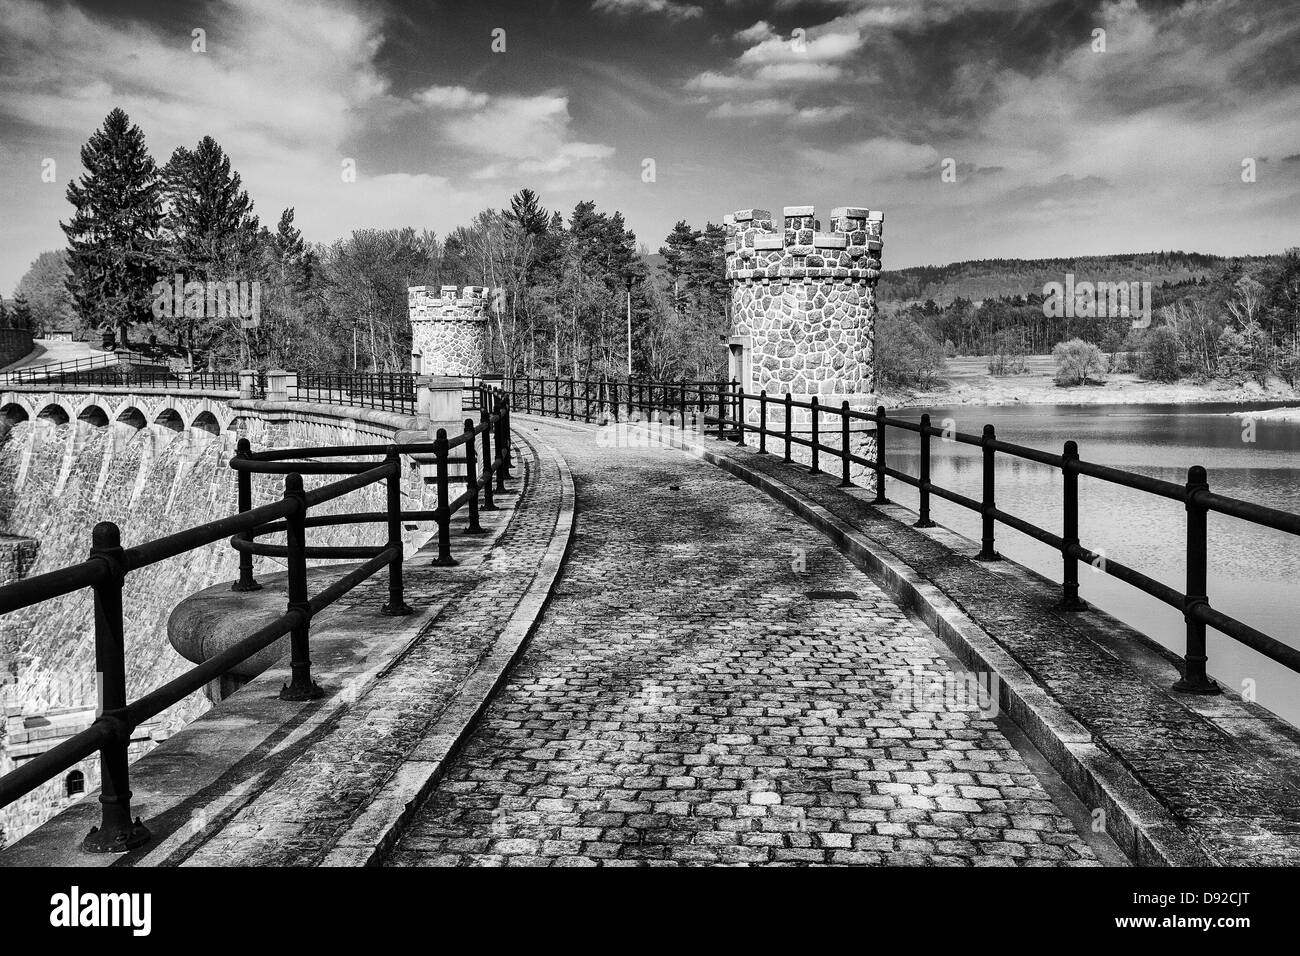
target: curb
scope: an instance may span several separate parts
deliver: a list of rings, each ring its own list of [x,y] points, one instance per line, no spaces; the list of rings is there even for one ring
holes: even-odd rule
[[[967,667],[989,671],[999,678],[1001,708],[1028,737],[1086,806],[1103,810],[1106,831],[1130,860],[1140,866],[1212,866],[1216,863],[1192,841],[1159,801],[1132,775],[1126,766],[1042,688],[995,639],[968,617],[948,596],[898,557],[784,483],[753,470],[731,455],[720,454],[679,436],[678,431],[660,427],[648,432],[651,439],[702,459],[738,477],[772,497],[829,538],[852,561],[902,606],[914,612]]]
[[[489,652],[481,659],[420,744],[325,855],[318,866],[374,866],[399,839],[426,798],[436,787],[450,763],[468,738],[514,663],[518,660],[544,610],[567,555],[575,520],[575,489],[568,463],[553,447],[515,431],[542,458],[542,447],[560,472],[561,498],[555,532],[539,565],[537,574]]]

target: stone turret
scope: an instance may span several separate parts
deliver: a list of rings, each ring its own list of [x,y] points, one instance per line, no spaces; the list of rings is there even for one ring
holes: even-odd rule
[[[408,287],[408,308],[412,331],[412,368],[418,374],[441,376],[482,376],[486,371],[488,337],[487,313],[489,290],[485,287],[443,285],[435,296],[427,286]]]
[[[744,209],[726,217],[726,273],[731,289],[731,332],[728,376],[739,381],[747,393],[791,394],[798,402],[817,397],[820,404],[840,406],[846,400],[854,409],[874,409],[876,385],[874,343],[876,308],[875,289],[881,266],[883,213],[860,207],[842,207],[832,210],[829,233],[822,231],[813,206],[784,207],[782,228],[778,229],[769,210]],[[794,422],[806,430],[810,417],[806,411],[794,415]],[[870,439],[864,434],[853,443],[867,452]],[[757,410],[750,407],[748,418],[756,420]]]

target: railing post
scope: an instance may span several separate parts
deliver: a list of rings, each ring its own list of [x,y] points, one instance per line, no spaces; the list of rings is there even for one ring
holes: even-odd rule
[[[1079,598],[1078,558],[1071,551],[1079,546],[1078,473],[1071,465],[1079,460],[1078,444],[1071,440],[1064,443],[1062,468],[1063,484],[1063,594],[1058,609],[1065,611],[1083,610],[1087,605]]]
[[[436,566],[453,566],[459,563],[451,556],[450,543],[450,522],[448,460],[448,440],[445,428],[438,428],[434,443],[434,451],[436,462],[437,507],[435,511],[435,520],[438,526],[438,556],[431,563]]]
[[[1221,689],[1207,674],[1206,624],[1195,617],[1195,610],[1202,605],[1208,606],[1208,541],[1207,522],[1208,508],[1197,500],[1200,494],[1209,490],[1207,472],[1203,466],[1196,465],[1189,468],[1186,489],[1187,534],[1186,543],[1186,589],[1184,608],[1186,627],[1186,641],[1183,677],[1172,686],[1173,690],[1185,693],[1205,695],[1221,694]]]
[[[678,392],[678,401],[680,408],[680,426],[684,434],[687,428],[687,392],[684,380],[680,385]]]
[[[784,461],[789,464],[792,459],[792,425],[793,401],[791,392],[787,391],[784,396],[784,410],[785,414],[784,431]]]
[[[412,609],[404,600],[402,521],[401,480],[401,458],[396,446],[389,448],[387,460],[392,469],[387,481],[387,548],[395,550],[395,555],[390,561],[388,570],[389,600],[382,608],[382,613],[388,616],[403,616],[412,613]]]
[[[718,433],[717,438],[722,441],[725,437],[726,407],[726,383],[719,383],[718,390]]]
[[[983,455],[983,480],[981,509],[982,521],[982,535],[981,550],[975,559],[982,561],[996,561],[1001,559],[995,548],[995,519],[992,513],[996,509],[995,492],[995,451],[991,445],[996,439],[995,430],[993,424],[986,424],[983,429],[982,441]]]
[[[819,421],[820,405],[818,396],[812,396],[810,400],[811,428],[810,434],[811,438],[811,443],[810,447],[811,457],[810,473],[815,474],[819,473],[819,446],[820,442],[819,429]]]
[[[511,432],[509,404],[502,397],[497,403],[498,420],[496,424],[495,438],[496,442],[495,456],[494,460],[498,463],[497,470],[497,492],[502,493],[506,492],[505,481],[511,477],[511,459],[510,436]]]
[[[766,454],[767,420],[767,393],[765,389],[761,389],[759,396],[759,444],[758,453],[762,454]]]
[[[738,430],[737,444],[740,446],[745,446],[745,420],[744,393],[742,389],[737,388],[735,392],[737,405],[736,417]]]
[[[876,492],[874,503],[879,504],[889,503],[885,493],[886,441],[886,415],[884,405],[878,405],[876,411],[876,465],[875,469],[876,479]]]
[[[847,487],[852,486],[850,471],[851,462],[850,457],[850,406],[848,400],[843,400],[840,408],[841,420],[841,455],[842,473],[840,487]]]
[[[93,528],[90,555],[102,559],[109,572],[102,582],[94,586],[95,647],[96,667],[99,684],[99,703],[97,720],[110,724],[114,737],[100,749],[101,785],[101,826],[92,829],[82,843],[83,850],[96,853],[121,853],[147,843],[152,835],[139,818],[132,821],[128,758],[131,727],[121,718],[126,705],[125,647],[122,599],[124,571],[119,527],[111,522],[101,522]]]
[[[929,414],[925,413],[921,417],[920,478],[920,511],[919,520],[912,526],[920,528],[929,528],[935,526],[935,522],[931,520],[930,507],[931,455],[931,436],[930,432],[931,422]]]
[[[239,555],[239,578],[232,586],[232,590],[238,592],[249,592],[259,590],[263,587],[255,580],[253,571],[254,557],[250,552],[241,551]],[[252,510],[251,472],[236,469],[237,505],[240,514]],[[234,457],[236,461],[244,460],[250,457],[251,447],[248,438],[241,438],[237,443]],[[251,543],[254,539],[253,531],[240,532],[239,537],[243,540]]]
[[[306,545],[305,525],[307,510],[302,476],[295,472],[286,476],[284,486],[284,500],[296,500],[297,506],[286,518],[288,610],[300,612],[300,622],[290,633],[291,683],[283,686],[279,696],[282,700],[301,701],[319,698],[324,692],[311,678],[309,641],[310,618],[305,549]]]
[[[494,501],[493,483],[495,474],[494,461],[499,465],[498,459],[493,457],[492,442],[496,436],[491,419],[491,410],[486,401],[480,408],[480,424],[484,426],[482,434],[482,469],[485,479],[482,483],[483,495],[483,502],[479,510],[488,511],[499,510]],[[470,443],[474,442],[471,436]]]
[[[476,535],[485,533],[479,522],[479,507],[478,498],[479,490],[478,467],[473,419],[466,418],[464,422],[464,444],[466,459],[466,484],[468,515],[468,523],[464,534]],[[492,484],[490,475],[487,484]]]

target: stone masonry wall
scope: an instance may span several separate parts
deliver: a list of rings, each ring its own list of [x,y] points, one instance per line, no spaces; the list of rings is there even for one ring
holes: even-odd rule
[[[779,396],[789,392],[796,401],[808,402],[815,396],[821,404],[871,411],[875,406],[875,289],[881,270],[883,213],[860,207],[839,207],[832,211],[829,233],[822,231],[813,206],[785,206],[781,230],[777,228],[771,212],[759,209],[741,210],[727,217],[726,274],[731,287],[733,345],[743,348],[740,382],[747,391]],[[852,444],[856,453],[871,457],[875,445],[866,423],[854,423]],[[839,416],[820,416],[821,443],[839,446]],[[791,428],[807,437],[811,414],[807,409],[795,409]],[[769,426],[784,424],[783,408],[769,407]],[[757,407],[747,409],[747,421],[757,423]],[[806,461],[806,450],[798,449],[793,457]]]
[[[486,312],[489,291],[486,287],[467,286],[461,289],[455,286],[442,286],[438,295],[432,296],[428,287],[408,288],[408,308],[412,331],[412,354],[420,356],[418,372],[425,375],[480,376],[486,372],[488,326]]]

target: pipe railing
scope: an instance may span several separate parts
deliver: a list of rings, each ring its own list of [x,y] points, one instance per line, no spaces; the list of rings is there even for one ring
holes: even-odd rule
[[[823,455],[839,459],[838,484],[850,487],[852,465],[874,473],[875,504],[887,503],[886,478],[917,488],[921,500],[916,527],[932,528],[931,501],[935,496],[981,515],[980,561],[997,561],[996,530],[999,523],[1059,551],[1062,559],[1061,611],[1080,611],[1078,567],[1082,561],[1181,612],[1185,621],[1184,673],[1173,689],[1193,694],[1216,694],[1222,691],[1207,673],[1206,627],[1211,627],[1289,669],[1300,673],[1300,651],[1211,606],[1208,592],[1208,514],[1217,513],[1293,535],[1300,535],[1300,515],[1211,492],[1205,467],[1190,466],[1185,483],[1180,484],[1082,460],[1076,441],[1066,441],[1060,455],[1000,440],[990,423],[978,435],[935,428],[926,414],[917,422],[889,416],[882,405],[873,412],[852,408],[848,402],[823,405],[817,397],[798,401],[790,394],[747,393],[735,382],[596,383],[552,378],[518,378],[506,383],[512,403],[520,411],[591,421],[647,420],[694,426],[704,434],[746,445],[746,436],[757,436],[757,454],[768,454],[770,441],[780,445],[784,461],[792,463],[792,447],[807,449],[810,473],[820,473]],[[1080,475],[1183,504],[1186,512],[1186,577],[1181,591],[1083,545],[1080,541],[1078,479]],[[998,454],[1033,462],[1062,472],[1062,534],[1056,534],[997,506],[996,462]],[[981,449],[981,491],[978,499],[935,484],[931,477],[931,440],[934,436]],[[917,477],[887,465],[890,431],[916,433],[920,450],[920,473]],[[853,425],[875,437],[874,459],[852,452]],[[821,429],[823,417],[838,424],[839,447],[823,443]],[[807,438],[792,429],[796,411],[807,412]],[[757,404],[756,424],[745,411]],[[780,425],[772,428],[773,411],[779,411]]]
[[[101,768],[101,825],[92,829],[81,845],[87,852],[124,852],[148,843],[151,834],[139,818],[132,819],[128,751],[133,730],[288,634],[291,680],[279,693],[284,701],[312,700],[324,693],[310,673],[310,627],[313,617],[375,574],[387,569],[388,596],[381,613],[392,616],[412,613],[404,598],[402,521],[433,520],[438,527],[438,566],[456,565],[451,550],[451,517],[463,508],[469,512],[467,534],[482,534],[478,512],[494,509],[493,496],[503,491],[510,472],[510,407],[502,390],[479,386],[480,420],[467,419],[455,438],[440,428],[432,442],[321,448],[302,448],[255,452],[242,439],[230,464],[236,473],[239,513],[130,548],[123,548],[118,525],[108,521],[95,525],[88,560],[0,587],[0,615],[89,588],[93,592],[96,669],[99,675],[101,704],[93,725],[0,778],[0,807],[8,805],[99,751]],[[131,702],[126,693],[124,583],[127,576],[167,559],[227,538],[240,555],[240,576],[231,588],[240,592],[261,589],[253,574],[252,556],[258,554],[284,558],[287,568],[288,600],[285,613],[212,658]],[[438,507],[432,510],[403,510],[401,499],[401,456],[431,456],[436,463]],[[381,522],[386,530],[386,543],[376,546],[309,546],[307,528]],[[385,485],[385,511],[314,515],[312,508],[375,484]],[[364,559],[362,563],[312,596],[307,586],[308,559]],[[280,501],[253,508],[253,473],[284,475],[283,495]],[[452,499],[449,463],[465,462],[465,490]],[[343,475],[333,482],[307,491],[302,482],[305,474]],[[258,542],[258,535],[285,534],[285,544]],[[339,461],[333,459],[382,457],[382,461]]]

